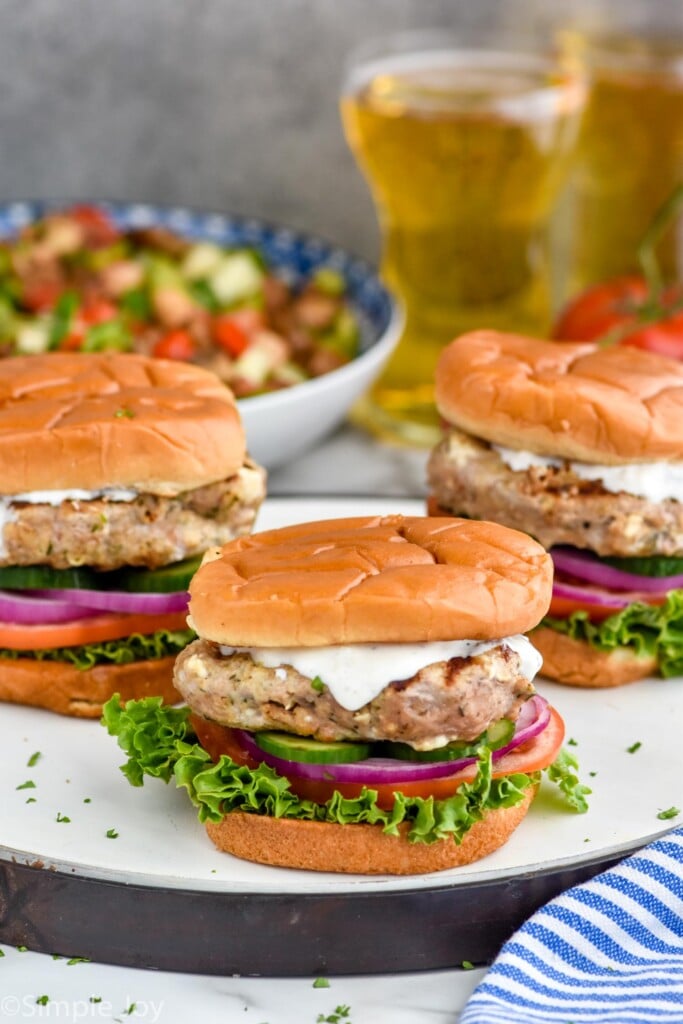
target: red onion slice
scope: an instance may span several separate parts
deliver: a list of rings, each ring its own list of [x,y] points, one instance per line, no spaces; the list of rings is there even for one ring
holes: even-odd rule
[[[648,592],[653,593],[664,593],[670,590],[683,587],[683,575],[677,575],[657,578],[628,573],[603,563],[599,558],[591,553],[568,547],[560,546],[549,549],[556,569],[572,576],[579,580],[584,580],[612,590]]]
[[[39,625],[67,622],[90,617],[98,614],[96,609],[90,610],[70,600],[48,598],[40,596],[35,596],[35,592],[21,592],[0,590],[0,621],[7,623]]]
[[[619,593],[602,590],[593,587],[567,583],[562,580],[554,579],[553,586],[553,596],[579,602],[587,608],[594,607],[605,607],[613,609],[621,609],[639,600],[647,600],[647,595],[635,593]]]
[[[189,596],[188,592],[154,593],[64,589],[62,590],[45,590],[31,592],[45,598],[52,597],[80,606],[82,614],[86,614],[82,609],[91,609],[98,612],[107,611],[134,614],[161,614],[184,611],[188,607]]]
[[[353,763],[333,764],[312,764],[282,759],[266,753],[258,746],[249,732],[235,729],[234,734],[243,750],[255,760],[265,763],[284,776],[343,783],[356,783],[368,786],[416,782],[447,777],[476,762],[476,758],[470,757],[447,761],[419,763],[387,758],[370,758]],[[507,745],[493,752],[493,761],[498,760],[506,753],[537,735],[547,726],[550,720],[550,709],[546,700],[537,694],[527,701],[519,715],[514,735]]]

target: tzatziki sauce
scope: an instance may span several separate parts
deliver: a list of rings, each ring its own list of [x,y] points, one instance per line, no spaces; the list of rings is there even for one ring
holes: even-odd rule
[[[473,657],[504,644],[518,654],[521,662],[521,674],[531,682],[542,666],[542,657],[523,634],[508,637],[489,641],[464,640],[417,643],[368,643],[319,647],[267,648],[234,648],[221,645],[220,650],[225,657],[237,653],[250,655],[253,661],[268,668],[277,668],[287,664],[303,675],[313,679],[318,676],[339,704],[347,710],[355,711],[371,701],[392,681],[410,678],[427,665],[455,658]]]

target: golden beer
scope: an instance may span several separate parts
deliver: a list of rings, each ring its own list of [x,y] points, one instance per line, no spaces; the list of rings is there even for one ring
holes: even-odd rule
[[[431,442],[436,421],[432,385],[435,365],[441,348],[463,330],[488,327],[542,334],[551,320],[551,285],[546,249],[548,218],[565,177],[577,137],[584,94],[583,80],[540,59],[485,51],[435,50],[396,55],[358,65],[350,73],[341,101],[342,117],[348,142],[366,176],[374,198],[383,239],[382,270],[385,281],[404,302],[406,329],[391,361],[358,415],[374,431],[405,440]]]
[[[637,249],[656,211],[683,179],[683,38],[639,38],[624,34],[579,40],[578,50],[592,79],[581,136],[576,172],[572,282],[576,288],[637,270]],[[658,254],[664,278],[680,280],[683,275],[683,230],[675,225],[662,239]]]

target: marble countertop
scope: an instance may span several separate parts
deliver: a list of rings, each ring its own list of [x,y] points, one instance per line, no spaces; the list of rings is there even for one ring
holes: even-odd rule
[[[209,977],[132,969],[92,963],[70,964],[65,960],[4,946],[0,960],[0,1020],[5,1021],[41,1020],[82,1021],[140,1021],[181,1024],[193,1019],[204,1024],[316,1024],[325,1020],[338,1024],[454,1024],[476,983],[484,976],[484,969],[465,969],[382,976],[277,979],[236,977]],[[382,445],[348,425],[317,449],[306,454],[291,465],[271,471],[269,482],[270,495],[377,495],[418,498],[424,495],[426,451]],[[144,943],[144,935],[136,935],[130,941]]]
[[[444,971],[386,976],[274,979],[201,976],[140,970],[89,963],[70,964],[64,959],[16,950],[5,946],[0,964],[0,1019],[4,1022],[34,1020],[85,1022],[101,1021],[112,1022],[144,1021],[148,1024],[237,1024],[316,1024],[322,1020],[343,1024],[454,1024],[475,985],[485,972],[480,969]],[[131,937],[132,941],[144,941],[144,936]]]

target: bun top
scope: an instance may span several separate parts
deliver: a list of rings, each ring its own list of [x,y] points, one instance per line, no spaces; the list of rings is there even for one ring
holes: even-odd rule
[[[82,489],[95,490],[107,487],[127,487],[158,495],[172,495],[232,476],[245,461],[245,437],[232,394],[211,372],[189,364],[118,353],[84,354],[52,353],[0,360],[0,492],[5,495],[46,490]]]
[[[599,349],[592,343],[552,342],[490,331],[474,331],[455,339],[441,354],[436,371],[436,401],[440,413],[449,423],[490,442],[543,455],[602,464],[683,460],[683,363],[626,345]]]
[[[193,626],[204,639],[235,647],[288,647],[380,642],[418,642],[465,639],[491,640],[532,629],[547,611],[552,589],[552,562],[541,546],[526,535],[497,524],[451,518],[396,516],[342,519],[293,526],[240,538],[209,554],[191,582],[190,616]]]

